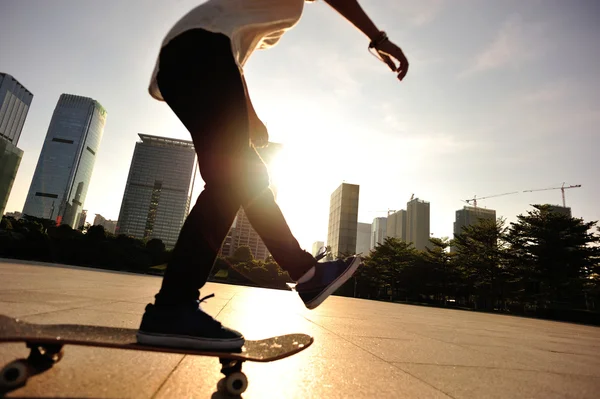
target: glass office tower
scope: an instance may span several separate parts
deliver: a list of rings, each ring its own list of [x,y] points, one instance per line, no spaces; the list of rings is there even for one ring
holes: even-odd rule
[[[75,227],[76,220],[82,211],[104,129],[107,114],[104,108],[96,101],[90,98],[68,94],[62,94],[54,111],[26,200],[22,214],[55,220],[59,224],[65,224]]]

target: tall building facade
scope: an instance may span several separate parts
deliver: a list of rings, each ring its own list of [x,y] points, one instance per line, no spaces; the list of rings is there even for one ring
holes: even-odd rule
[[[9,74],[0,73],[0,216],[4,214],[6,205],[23,156],[23,151],[17,147],[18,142],[34,95]]]
[[[236,218],[228,234],[221,247],[221,254],[225,256],[232,256],[235,251],[241,246],[249,246],[255,259],[265,260],[270,254],[266,246],[258,234],[252,226],[243,209],[241,207],[236,216]],[[260,156],[268,167],[283,148],[282,144],[269,142],[268,146],[256,149]],[[277,199],[277,187],[271,183],[270,187],[275,197]]]
[[[16,146],[20,137],[30,106],[33,99],[33,94],[28,90],[11,75],[4,73],[0,73],[0,137],[8,141]]]
[[[429,237],[430,239],[430,203],[416,198],[407,203],[407,205],[406,242],[411,242],[417,250],[425,250],[426,247],[430,246]]]
[[[136,143],[118,219],[116,233],[130,236],[140,239],[161,239],[167,248],[172,248],[175,244],[189,210],[191,193],[193,188],[193,179],[196,166],[196,156],[193,143],[189,141],[142,134],[138,134],[141,141]]]
[[[387,236],[387,218],[380,217],[374,219],[371,226],[371,230],[370,249],[373,250],[378,245],[382,244]]]
[[[331,249],[331,254],[335,257],[356,253],[359,195],[359,186],[354,184],[342,183],[332,194],[330,200],[330,206],[327,244]]]
[[[54,111],[24,206],[23,213],[27,215],[55,220],[59,224],[66,224],[74,227],[83,209],[93,170],[103,133],[107,115],[106,111],[97,101],[90,98],[68,94],[62,94]]]
[[[371,232],[372,226],[370,223],[364,223],[358,222],[357,225],[356,254],[362,254],[365,256],[370,253],[371,236]]]
[[[476,224],[482,219],[487,220],[496,220],[496,211],[492,209],[488,209],[469,206],[464,206],[464,208],[456,211],[455,216],[455,221],[453,225],[453,231],[455,236],[461,234],[464,227]]]
[[[407,241],[407,210],[399,210],[388,215],[387,219],[386,236],[399,239],[403,241]]]
[[[478,224],[482,220],[496,220],[496,212],[495,210],[476,207],[468,206],[464,206],[464,208],[456,211],[455,216],[455,221],[453,224],[453,230],[454,236],[461,234],[463,228],[472,225]],[[456,248],[454,247],[450,247],[451,252],[455,252]]]
[[[564,206],[546,204],[546,206],[548,206],[549,211],[556,214],[560,214],[564,215],[568,217],[572,217],[571,207],[562,207]]]
[[[93,226],[97,226],[99,225],[104,227],[105,231],[111,234],[115,234],[117,222],[116,220],[108,220],[101,215],[100,214],[96,214],[93,222]]]

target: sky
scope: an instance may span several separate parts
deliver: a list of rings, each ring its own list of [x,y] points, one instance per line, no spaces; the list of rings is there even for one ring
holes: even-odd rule
[[[455,212],[466,204],[461,200],[519,191],[515,194],[480,200],[478,206],[494,209],[510,223],[537,203],[561,204],[561,190],[523,193],[527,190],[582,184],[581,188],[566,190],[566,199],[575,217],[590,221],[600,220],[600,131],[600,24],[600,2],[589,0],[503,0],[366,0],[359,2],[374,21],[404,51],[411,64],[404,82],[367,51],[368,39],[322,1],[306,4],[301,21],[273,49],[255,52],[245,68],[251,98],[258,115],[268,126],[271,141],[283,143],[286,149],[271,173],[278,187],[278,200],[291,228],[302,246],[309,250],[314,241],[326,241],[330,194],[343,182],[360,185],[359,222],[371,223],[374,217],[386,217],[388,209],[404,209],[411,196],[430,202],[431,233],[436,237],[451,236]],[[85,205],[90,222],[96,213],[117,220],[138,133],[187,139],[191,137],[166,104],[150,98],[147,89],[162,38],[179,18],[201,2],[186,0],[107,0],[100,2],[55,0],[0,0],[0,71],[11,74],[35,95],[18,146],[25,152],[5,211],[21,212],[55,105],[62,92],[95,98],[109,113]]]

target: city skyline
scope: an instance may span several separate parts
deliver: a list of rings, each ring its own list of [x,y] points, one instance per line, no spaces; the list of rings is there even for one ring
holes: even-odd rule
[[[452,236],[455,211],[462,206],[461,200],[512,191],[560,186],[564,182],[583,186],[566,194],[574,217],[600,220],[598,171],[600,163],[595,153],[600,141],[594,130],[600,120],[596,72],[600,66],[600,50],[594,45],[600,29],[592,16],[597,14],[597,5],[582,1],[567,3],[549,0],[552,6],[514,1],[469,3],[461,0],[453,3],[442,1],[407,2],[370,2],[362,5],[375,21],[406,53],[412,65],[404,82],[398,84],[391,73],[365,50],[369,41],[321,2],[307,4],[300,24],[284,36],[280,44],[268,52],[257,52],[245,70],[251,96],[259,116],[266,122],[273,140],[287,146],[280,170],[273,173],[280,182],[278,200],[293,232],[307,250],[314,241],[326,238],[329,195],[343,180],[362,186],[358,221],[368,223],[405,204],[412,193],[432,201],[431,232],[435,237]],[[171,25],[198,2],[185,0],[171,4],[151,0],[103,3],[103,24],[97,22],[94,3],[59,1],[31,6],[25,2],[5,1],[0,6],[0,71],[13,75],[35,95],[18,146],[25,151],[5,212],[22,211],[56,99],[66,92],[98,99],[111,112],[85,207],[90,221],[97,212],[109,219],[117,218],[137,131],[187,140],[190,136],[165,104],[152,100],[146,91],[160,42]],[[510,223],[536,203],[561,204],[560,191],[545,191],[481,200],[478,207],[494,209]],[[136,29],[131,29],[130,15],[136,14]],[[359,163],[350,155],[359,152]],[[198,181],[196,196],[203,185]]]

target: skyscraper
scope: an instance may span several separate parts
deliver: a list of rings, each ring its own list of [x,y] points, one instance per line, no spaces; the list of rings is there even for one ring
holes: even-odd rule
[[[406,231],[407,235],[406,242],[411,242],[417,250],[425,250],[426,247],[430,245],[429,241],[430,235],[430,206],[429,202],[423,201],[416,198],[407,203],[407,216]]]
[[[464,206],[464,208],[456,211],[455,221],[453,225],[453,230],[455,235],[459,235],[464,227],[476,224],[482,219],[492,220],[496,219],[496,210],[475,207],[469,206]]]
[[[347,183],[343,183],[331,194],[330,205],[327,245],[331,247],[331,254],[335,257],[352,254],[356,254],[357,230],[357,224],[359,197],[359,186]]]
[[[370,249],[372,250],[378,245],[382,244],[387,236],[387,218],[379,217],[374,219],[372,224],[371,231]]]
[[[565,216],[570,217],[572,216],[571,208],[569,207],[565,207],[558,205],[545,204],[548,206],[549,211],[553,213],[565,215]]]
[[[136,143],[120,210],[116,233],[130,236],[140,239],[161,239],[167,248],[172,248],[175,244],[189,210],[191,193],[193,188],[193,179],[196,166],[196,156],[193,143],[189,141],[142,134],[138,134],[141,140]]]
[[[357,231],[356,248],[355,252],[364,256],[368,255],[370,253],[371,235],[371,231],[372,225],[369,223],[365,223],[357,222]]]
[[[252,226],[243,209],[241,207],[236,216],[236,218],[221,248],[221,253],[226,256],[231,256],[239,246],[248,246],[256,259],[265,260],[270,254],[266,246],[258,234]],[[280,152],[283,147],[282,144],[269,142],[267,147],[258,148],[257,151],[268,167]],[[272,183],[270,187],[274,194],[277,199],[277,188]]]
[[[400,210],[388,215],[387,219],[386,232],[386,237],[396,238],[403,241],[407,241],[407,210]]]
[[[23,211],[27,215],[55,220],[59,224],[65,224],[75,227],[77,217],[81,214],[86,196],[103,133],[107,114],[105,109],[96,101],[90,98],[68,94],[62,94],[54,111],[26,200]]]
[[[103,226],[106,232],[107,232],[114,235],[117,223],[117,221],[115,220],[108,220],[101,215],[100,214],[96,214],[96,215],[93,222],[93,226]]]
[[[496,220],[496,210],[475,207],[469,206],[464,206],[464,208],[456,211],[455,217],[455,221],[453,224],[453,232],[455,236],[461,234],[464,227],[477,224],[481,220]],[[451,252],[455,252],[456,248],[451,246]]]
[[[23,153],[17,146],[28,111],[34,95],[10,75],[4,73],[0,73],[0,218],[3,214],[15,179],[19,168]]]
[[[33,97],[33,94],[28,90],[13,77],[5,73],[0,73],[0,137],[10,142],[16,146],[20,137]]]

